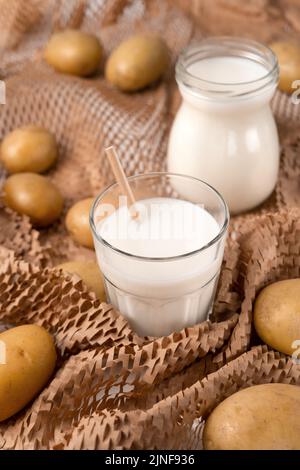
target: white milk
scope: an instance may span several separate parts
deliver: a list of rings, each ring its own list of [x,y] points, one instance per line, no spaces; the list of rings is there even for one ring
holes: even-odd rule
[[[253,53],[253,59],[235,56],[217,56],[202,58],[187,65],[176,74],[183,101],[174,121],[170,136],[168,152],[168,171],[197,177],[210,184],[220,192],[226,201],[232,214],[251,209],[264,201],[272,192],[277,180],[279,161],[279,147],[277,130],[269,104],[276,87],[276,70],[270,70],[267,65],[258,61]],[[189,197],[188,192],[183,195]]]
[[[122,207],[96,225],[97,234],[114,248],[95,242],[97,257],[106,281],[107,292],[111,302],[129,321],[135,331],[141,335],[161,336],[205,320],[210,310],[223,254],[223,239],[202,251],[198,251],[218,236],[221,228],[214,218],[204,209],[194,204],[182,200],[167,198],[153,198],[140,201],[137,206],[139,214],[139,219],[132,219],[126,207]]]
[[[244,83],[256,80],[266,75],[267,70],[262,64],[245,58],[233,57],[227,56],[229,57],[224,57],[204,58],[197,62],[192,64],[188,67],[188,71],[193,75],[207,81],[218,83],[219,82],[227,84],[231,84],[233,83],[237,86]]]

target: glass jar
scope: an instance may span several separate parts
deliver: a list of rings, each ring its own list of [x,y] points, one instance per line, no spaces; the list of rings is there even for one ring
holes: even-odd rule
[[[90,220],[98,262],[104,277],[108,301],[127,318],[133,329],[141,336],[163,336],[201,322],[207,319],[211,309],[221,267],[229,218],[227,206],[223,199],[213,188],[199,180],[191,177],[164,173],[152,173],[128,178],[139,205],[142,201],[166,198],[166,202],[175,199],[183,200],[182,194],[189,190],[189,198],[185,200],[202,207],[217,224],[217,231],[207,244],[194,251],[168,257],[151,257],[132,254],[131,250],[124,251],[118,248],[117,243],[110,243],[101,236],[101,225],[109,215],[121,207],[121,190],[118,184],[114,184],[97,197],[91,211]],[[156,240],[156,244],[171,243],[176,231],[164,241],[156,236],[156,230],[150,234]],[[186,221],[189,214],[185,212],[179,220]],[[169,222],[162,216],[161,223]],[[208,225],[201,228],[208,231]]]
[[[254,41],[239,38],[215,37],[188,46],[181,54],[176,65],[176,79],[183,99],[174,121],[170,135],[168,150],[168,171],[194,176],[212,185],[223,195],[232,213],[239,213],[253,208],[261,203],[272,193],[277,180],[279,164],[279,145],[277,128],[270,106],[270,101],[278,84],[279,70],[276,56],[269,48]]]

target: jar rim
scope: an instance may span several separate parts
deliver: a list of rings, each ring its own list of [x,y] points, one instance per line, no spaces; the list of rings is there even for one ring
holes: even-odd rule
[[[240,97],[259,92],[268,87],[277,85],[279,78],[279,67],[277,57],[270,47],[251,39],[247,39],[239,37],[223,36],[217,36],[192,42],[180,53],[176,65],[176,80],[179,85],[183,85],[186,88],[209,97]],[[254,61],[265,67],[266,73],[260,77],[246,81],[227,82],[207,80],[190,72],[189,67],[193,64],[204,59],[214,57],[233,57],[242,58]]]

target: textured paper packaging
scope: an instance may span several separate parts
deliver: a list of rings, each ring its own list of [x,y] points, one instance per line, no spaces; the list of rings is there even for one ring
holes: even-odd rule
[[[62,219],[51,228],[37,232],[28,220],[0,207],[0,330],[24,323],[37,323],[47,328],[54,337],[59,355],[55,375],[35,400],[17,415],[0,425],[0,447],[4,449],[186,449],[200,449],[204,421],[212,409],[226,397],[242,388],[261,383],[280,382],[300,385],[300,366],[287,357],[269,349],[257,338],[252,325],[253,303],[259,291],[271,282],[300,276],[300,177],[298,124],[300,111],[288,97],[278,92],[273,102],[281,136],[282,148],[280,174],[275,192],[263,206],[250,213],[234,218],[231,224],[212,322],[206,322],[162,338],[139,338],[123,318],[108,305],[100,304],[93,294],[88,293],[78,277],[64,275],[52,267],[68,259],[95,259],[93,251],[77,247],[67,234]],[[46,126],[57,136],[60,149],[59,162],[49,175],[64,194],[67,209],[74,201],[96,194],[112,180],[103,152],[104,147],[113,144],[117,147],[127,173],[132,174],[164,169],[169,127],[180,100],[171,72],[162,83],[141,93],[127,95],[119,92],[106,83],[101,70],[96,78],[85,80],[56,73],[42,61],[42,49],[52,31],[69,27],[78,27],[97,34],[103,42],[106,55],[124,38],[137,31],[155,30],[164,37],[170,48],[173,66],[178,53],[192,38],[208,32],[210,24],[216,27],[217,22],[206,22],[206,27],[195,28],[191,19],[170,3],[161,0],[141,1],[112,0],[107,2],[36,0],[0,0],[1,75],[6,79],[8,104],[0,107],[0,138],[16,127],[30,123]],[[257,23],[252,34],[258,39],[264,39],[260,26],[267,17],[272,32],[285,18],[272,19],[271,3],[279,8],[282,2],[253,1],[251,12],[239,8],[240,26],[250,13]],[[205,15],[219,15],[225,4],[219,0],[210,11],[206,2],[198,1]],[[2,173],[1,184],[6,176]]]

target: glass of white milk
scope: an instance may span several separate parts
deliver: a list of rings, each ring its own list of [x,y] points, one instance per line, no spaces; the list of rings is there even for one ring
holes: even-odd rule
[[[276,184],[279,165],[279,145],[277,128],[270,106],[270,101],[275,91],[278,81],[279,71],[277,58],[270,48],[251,40],[231,37],[213,37],[190,45],[181,53],[176,66],[176,79],[183,99],[174,121],[170,135],[168,150],[168,171],[194,176],[207,182],[217,189],[225,198],[231,213],[239,213],[253,208],[263,202],[272,192]]]
[[[229,216],[227,207],[221,195],[209,185],[195,178],[186,176],[167,173],[150,173],[129,178],[129,182],[137,201],[135,205],[128,209],[126,198],[120,194],[120,189],[117,183],[111,186],[98,196],[91,211],[90,220],[98,262],[104,276],[107,296],[112,305],[126,317],[134,330],[141,336],[163,336],[206,320],[210,314],[222,261]]]

